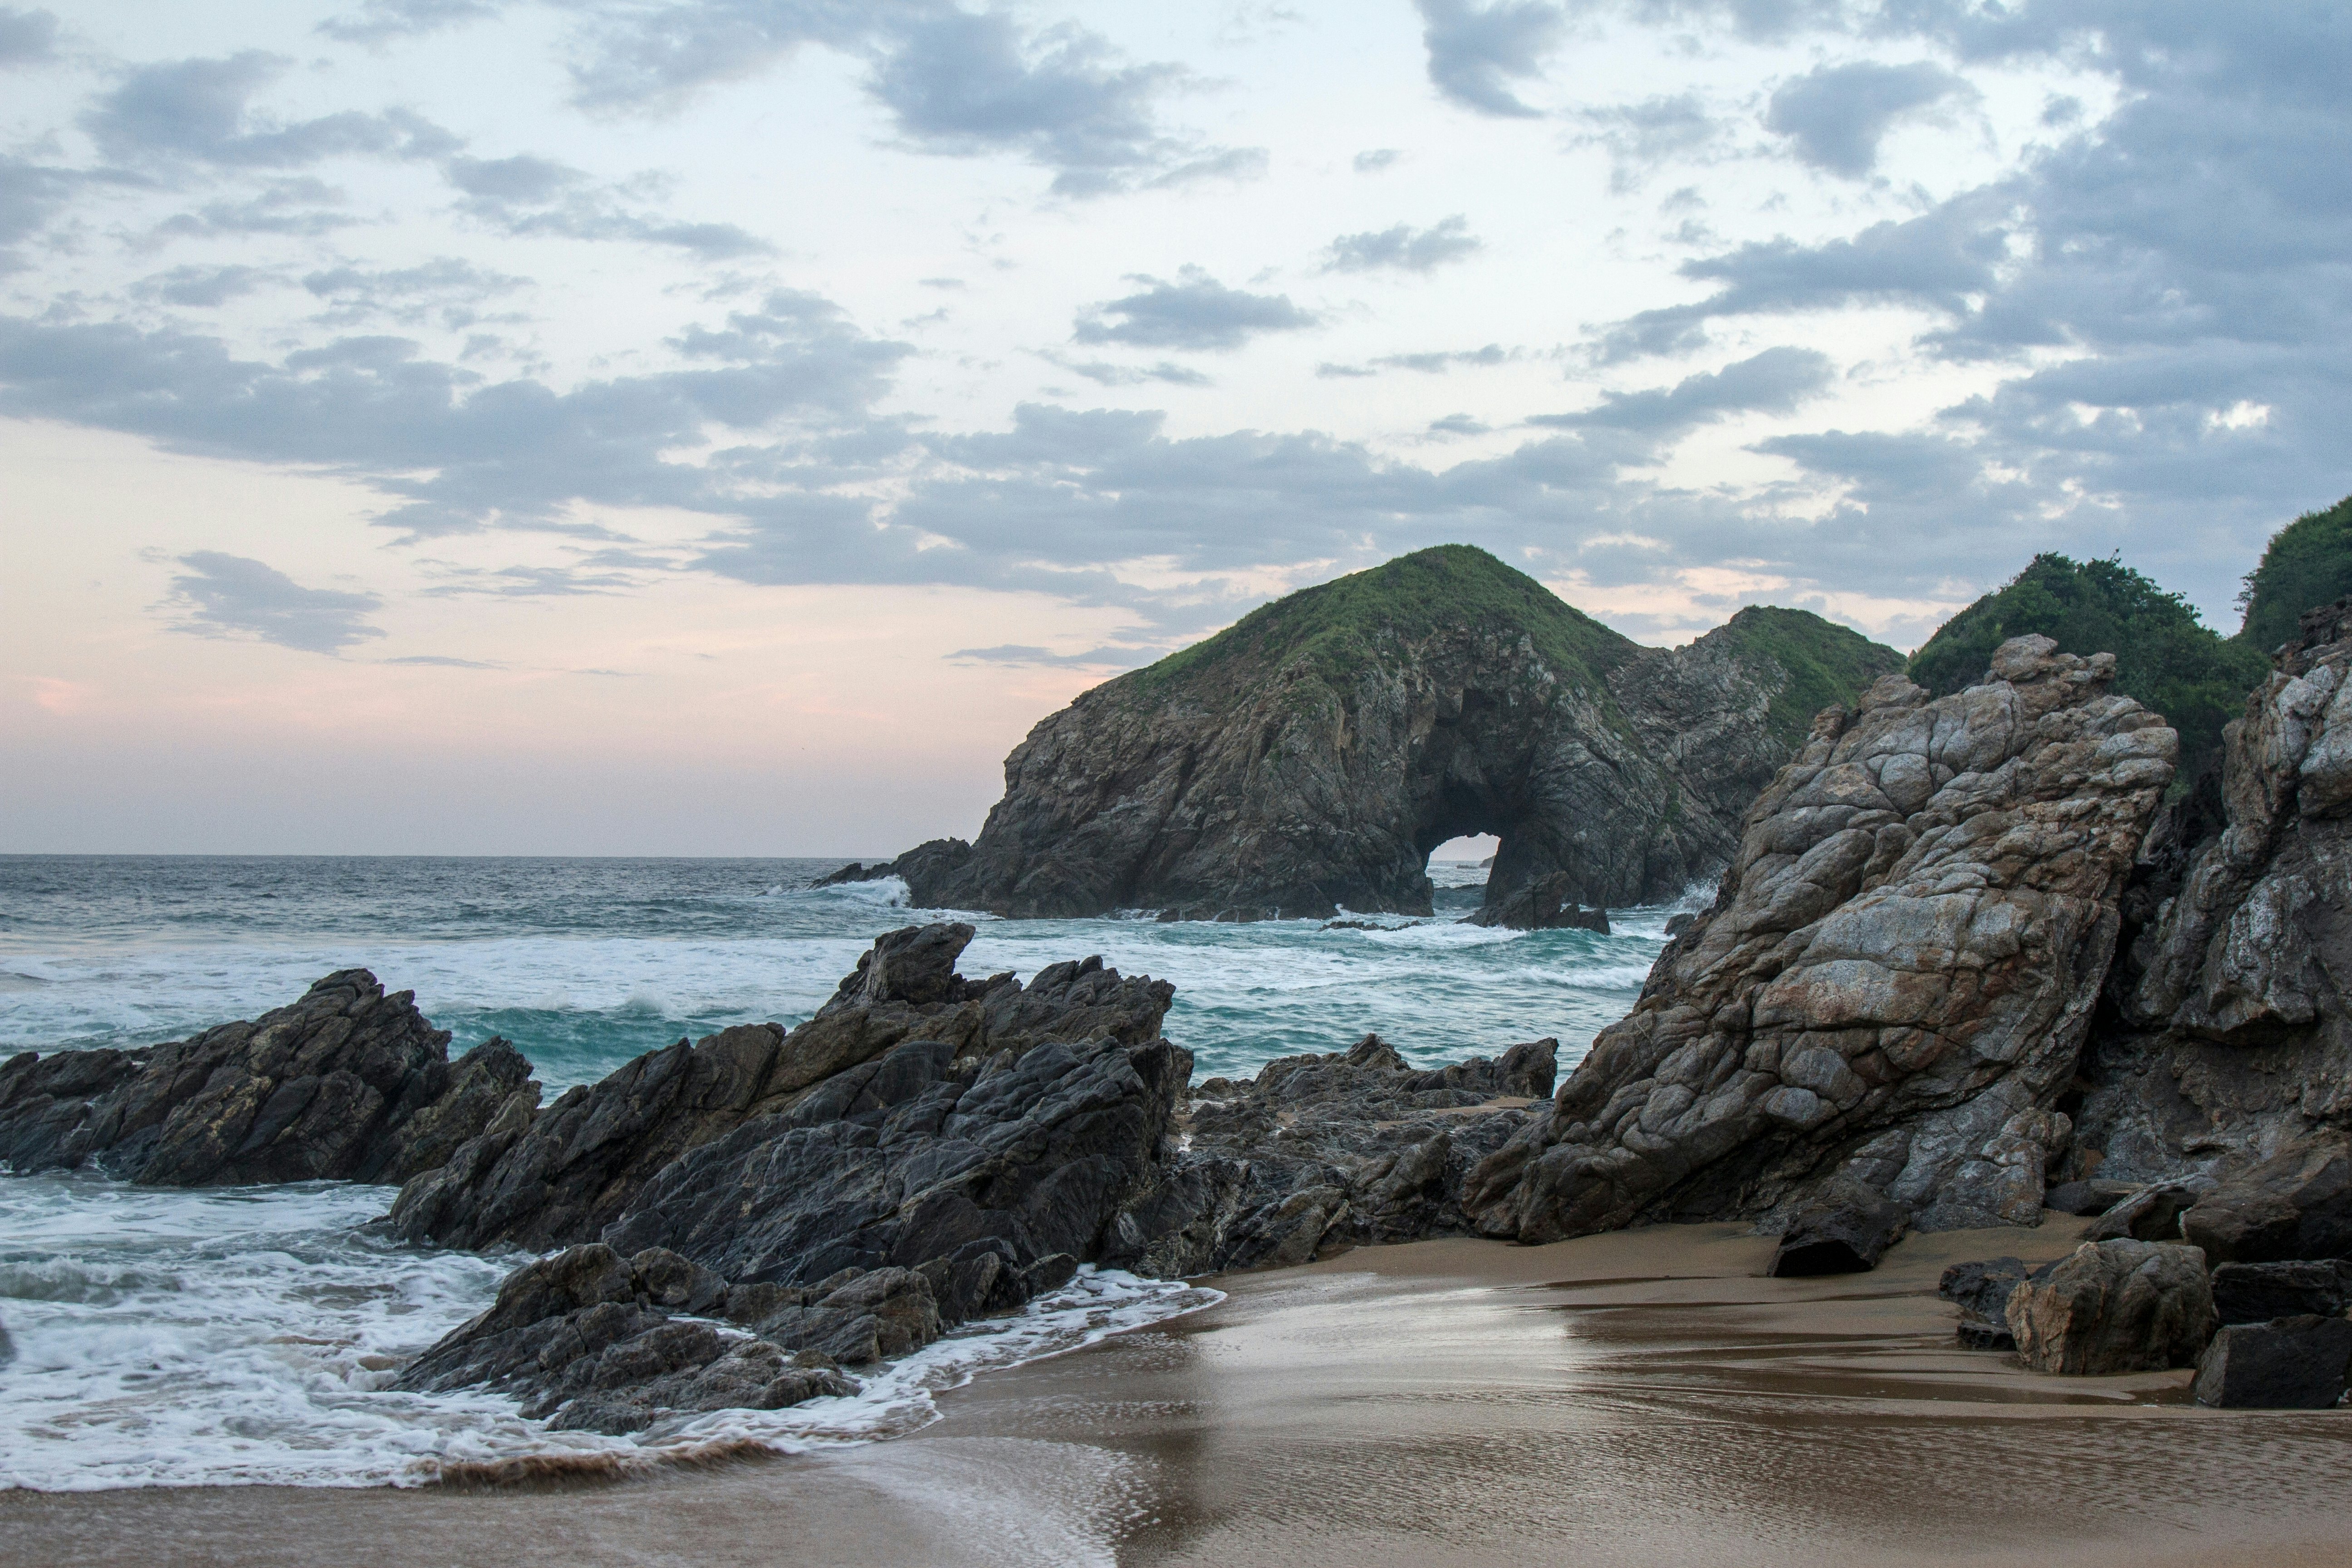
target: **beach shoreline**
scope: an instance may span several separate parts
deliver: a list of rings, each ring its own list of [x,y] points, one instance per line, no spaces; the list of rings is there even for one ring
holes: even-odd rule
[[[2186,1371],[2097,1379],[2048,1377],[1951,1344],[1953,1309],[1932,1293],[1947,1263],[2009,1252],[2034,1261],[2067,1252],[2085,1222],[2052,1214],[2041,1228],[1911,1237],[1873,1274],[1783,1281],[1760,1278],[1773,1243],[1728,1225],[1657,1226],[1528,1248],[1459,1238],[1359,1250],[1315,1264],[1215,1280],[1227,1300],[1207,1310],[985,1377],[939,1397],[940,1420],[898,1440],[805,1457],[723,1460],[618,1480],[362,1490],[265,1487],[0,1494],[0,1564],[192,1564],[757,1563],[1529,1563],[1664,1565],[2337,1563],[2352,1548],[2352,1412],[2209,1412],[2188,1403]]]

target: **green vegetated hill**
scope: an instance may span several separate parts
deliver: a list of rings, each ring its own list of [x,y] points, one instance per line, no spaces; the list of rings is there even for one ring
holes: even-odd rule
[[[1731,644],[1744,655],[1767,656],[1778,662],[1790,679],[1770,705],[1767,724],[1775,738],[1793,751],[1804,744],[1814,715],[1832,704],[1852,705],[1856,696],[1883,676],[1905,670],[1903,655],[1849,628],[1806,611],[1773,606],[1752,605],[1740,610],[1713,636]]]
[[[2294,636],[2301,613],[2352,593],[2352,497],[2326,510],[2305,514],[2273,536],[2255,570],[2247,576],[2242,601],[2244,615],[2239,640],[2265,655]]]
[[[2220,748],[2222,726],[2242,711],[2245,694],[2269,669],[2266,655],[2246,643],[2223,637],[2201,624],[2187,601],[2113,559],[2078,562],[2058,553],[2043,553],[2005,587],[1987,595],[1945,624],[1910,659],[1911,678],[1935,694],[1958,690],[1984,674],[1994,648],[2008,638],[2031,634],[2049,636],[2069,653],[2113,652],[2117,661],[2116,689],[2166,716],[2181,736],[2180,778],[2189,780]]]
[[[1109,683],[1133,696],[1151,695],[1177,678],[1201,675],[1230,660],[1247,658],[1254,663],[1281,663],[1303,653],[1329,684],[1341,684],[1371,655],[1375,637],[1385,629],[1411,641],[1455,626],[1486,627],[1508,636],[1525,632],[1556,671],[1598,689],[1611,669],[1643,652],[1640,646],[1563,602],[1542,584],[1477,547],[1454,544],[1425,549],[1291,595],[1255,610],[1222,633]]]

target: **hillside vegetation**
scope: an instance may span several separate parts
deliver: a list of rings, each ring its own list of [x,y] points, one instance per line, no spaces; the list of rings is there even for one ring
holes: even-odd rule
[[[2273,536],[2255,570],[2247,576],[2241,602],[2245,616],[2237,639],[2265,656],[2295,634],[2300,614],[2352,593],[2352,497],[2326,510],[2305,514]]]
[[[2220,748],[2222,726],[2242,711],[2246,692],[2268,672],[2267,655],[2243,641],[2224,638],[2201,624],[2185,599],[2115,560],[2074,561],[2060,553],[2043,553],[2005,587],[1987,595],[1945,624],[1910,659],[1910,678],[1937,696],[1959,689],[1984,674],[1994,648],[2008,638],[2033,633],[2051,637],[2062,651],[2084,655],[2112,651],[2118,660],[2116,689],[2166,716],[2181,736],[2180,778],[2189,780]]]
[[[1745,657],[1769,657],[1786,671],[1790,680],[1770,703],[1767,725],[1773,737],[1793,752],[1802,748],[1814,716],[1831,704],[1849,705],[1879,677],[1904,671],[1903,656],[1853,630],[1805,611],[1774,606],[1748,606],[1711,636],[1728,643]]]

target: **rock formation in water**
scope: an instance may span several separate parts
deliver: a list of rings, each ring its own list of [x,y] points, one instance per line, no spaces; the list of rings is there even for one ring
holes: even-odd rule
[[[2142,836],[2172,775],[2177,738],[2158,716],[2107,690],[2113,659],[2054,654],[2046,637],[2003,644],[1986,682],[1937,700],[1896,676],[1874,685],[1857,712],[1825,710],[1806,750],[1756,802],[1714,906],[1668,946],[1628,1017],[1604,1030],[1549,1108],[1481,1166],[1465,1200],[1483,1232],[1536,1242],[1658,1218],[1790,1217],[1839,1183],[1900,1203],[1923,1230],[2038,1220],[2048,1164],[2067,1147],[2071,1122],[2060,1110],[2122,922],[2117,905]]]
[[[1802,611],[1752,608],[1684,649],[1645,650],[1568,606],[1533,580],[1468,546],[1441,546],[1286,597],[1202,644],[1097,688],[1039,723],[1006,760],[1006,790],[974,844],[938,839],[873,872],[904,876],[918,904],[1027,916],[1085,916],[1149,907],[1173,918],[1327,917],[1336,911],[1430,913],[1427,855],[1449,837],[1488,831],[1501,837],[1487,898],[1498,904],[1533,880],[1559,877],[1562,898],[1607,906],[1667,898],[1729,859],[1746,805],[1800,744],[1812,712],[1900,667],[1899,655]]]
[[[189,1039],[140,1049],[25,1053],[0,1065],[0,1163],[19,1173],[95,1164],[150,1185],[198,1186],[331,1179],[394,1184],[442,1165],[456,1149],[501,1119],[527,1118],[539,1095],[528,1062],[505,1041],[494,1038],[452,1064],[446,1054],[450,1037],[422,1017],[408,992],[388,995],[369,972],[351,969],[322,978],[298,1002],[251,1021],[221,1025]]]

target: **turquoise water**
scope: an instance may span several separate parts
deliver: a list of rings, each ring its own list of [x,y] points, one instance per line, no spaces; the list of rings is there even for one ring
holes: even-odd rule
[[[634,1055],[736,1023],[807,1017],[877,933],[934,914],[909,910],[896,881],[813,890],[805,883],[837,862],[772,859],[23,857],[0,858],[0,1050],[150,1044],[284,1004],[331,970],[363,964],[393,989],[409,989],[459,1050],[500,1033],[528,1054],[551,1089],[597,1079]],[[962,972],[1032,973],[1045,963],[1097,953],[1126,973],[1149,973],[1178,987],[1166,1032],[1196,1053],[1200,1076],[1245,1074],[1276,1055],[1340,1048],[1375,1029],[1423,1066],[1554,1035],[1571,1063],[1598,1029],[1625,1013],[1662,943],[1666,908],[1618,911],[1615,934],[1499,932],[1457,923],[1480,895],[1477,867],[1439,864],[1440,916],[1424,921],[1382,919],[1377,931],[1327,929],[1319,921],[1231,925],[1131,920],[1004,921],[982,916]]]

